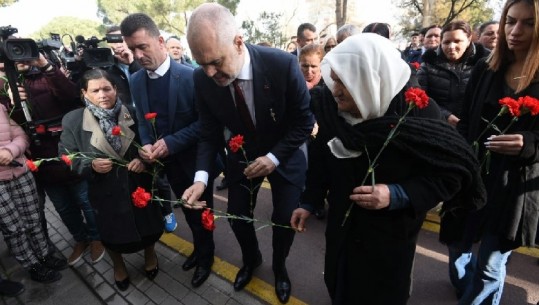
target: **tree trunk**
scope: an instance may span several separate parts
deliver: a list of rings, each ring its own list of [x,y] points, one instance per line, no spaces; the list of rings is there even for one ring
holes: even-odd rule
[[[347,0],[336,0],[336,6],[335,4],[336,10],[335,9],[336,15],[336,22],[337,28],[339,28],[346,23],[347,17]]]
[[[433,25],[434,16],[434,9],[435,5],[434,0],[423,0],[423,16],[422,25],[423,27],[427,27],[431,25]]]

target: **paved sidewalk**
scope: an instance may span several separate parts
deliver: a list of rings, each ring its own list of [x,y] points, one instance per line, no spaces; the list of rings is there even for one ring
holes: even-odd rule
[[[126,292],[117,291],[114,283],[112,266],[109,256],[105,255],[104,259],[95,265],[90,263],[89,253],[76,265],[61,272],[63,277],[60,281],[50,284],[42,284],[30,280],[27,272],[9,255],[5,242],[0,242],[0,273],[6,278],[22,282],[26,289],[22,294],[14,298],[0,298],[0,304],[34,304],[45,305],[82,304],[86,305],[101,304],[120,304],[149,305],[153,304],[218,305],[261,305],[266,303],[245,291],[235,292],[231,283],[213,273],[201,287],[193,289],[190,283],[194,270],[188,271],[182,271],[181,266],[185,260],[185,256],[161,243],[156,245],[159,261],[160,271],[154,281],[150,281],[145,277],[143,269],[144,260],[142,252],[130,254],[124,256],[132,284]],[[66,257],[70,255],[74,241],[51,204],[46,202],[46,216],[49,223],[49,235],[59,251]]]

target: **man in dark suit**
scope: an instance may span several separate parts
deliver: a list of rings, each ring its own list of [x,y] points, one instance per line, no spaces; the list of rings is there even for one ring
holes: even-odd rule
[[[318,38],[316,32],[316,28],[313,24],[309,23],[301,23],[297,30],[297,39],[296,41],[298,45],[298,48],[290,54],[296,55],[298,58],[299,56],[302,48],[308,44],[312,44],[316,42]]]
[[[140,152],[142,158],[149,161],[160,160],[165,165],[164,169],[172,189],[178,198],[192,183],[195,171],[196,145],[200,131],[194,97],[193,70],[170,59],[166,49],[165,42],[153,20],[145,14],[138,13],[127,16],[121,23],[121,31],[125,41],[133,53],[135,58],[144,68],[131,76],[131,92],[135,103],[141,141],[143,148]],[[182,266],[185,271],[197,266],[191,282],[194,287],[200,286],[209,276],[213,262],[214,248],[213,233],[202,228],[201,221],[201,210],[194,210],[183,207],[186,220],[193,233],[194,251]],[[209,207],[213,207],[213,194],[210,186],[201,197]],[[154,125],[145,119],[145,113],[158,113]]]
[[[233,136],[242,134],[245,141],[243,146],[249,161],[247,166],[242,153],[230,153],[227,157],[227,178],[229,182],[228,201],[228,213],[252,218],[259,185],[266,176],[271,186],[274,209],[272,217],[273,222],[282,225],[288,225],[292,211],[297,206],[305,180],[306,158],[302,147],[312,131],[314,119],[309,107],[310,97],[295,56],[280,50],[245,44],[235,25],[234,17],[229,10],[218,4],[207,3],[201,5],[193,12],[188,25],[187,38],[194,58],[200,66],[194,73],[195,89],[200,116],[201,134],[198,146],[197,171],[194,185],[185,191],[183,198],[193,204],[209,185],[204,173],[211,171],[211,162],[222,147],[223,127],[228,128]],[[237,274],[234,284],[235,290],[241,290],[250,282],[253,272],[262,262],[253,222],[234,220],[229,222],[242,250],[243,266]],[[295,234],[294,230],[273,226],[273,266],[276,294],[281,302],[286,303],[290,296],[291,286],[285,264]],[[252,196],[248,188],[254,191]]]

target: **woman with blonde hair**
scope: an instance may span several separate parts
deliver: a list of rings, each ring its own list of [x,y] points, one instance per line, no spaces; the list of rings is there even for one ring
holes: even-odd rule
[[[499,100],[506,97],[515,99],[526,96],[539,99],[539,45],[539,5],[537,1],[527,0],[508,0],[501,15],[498,42],[490,57],[478,63],[474,69],[468,85],[468,89],[461,120],[456,128],[470,141],[480,143],[478,156],[484,156],[488,151],[491,157],[484,170],[484,180],[488,197],[486,206],[473,222],[479,224],[479,235],[481,242],[477,256],[477,263],[473,263],[475,257],[471,253],[471,244],[465,245],[460,249],[462,257],[468,257],[472,262],[470,267],[465,269],[470,275],[462,274],[462,279],[469,279],[459,304],[500,304],[506,272],[506,263],[512,251],[521,246],[531,247],[537,244],[537,230],[539,218],[539,155],[539,122],[529,114],[522,114],[514,124],[510,125],[511,115],[501,115],[495,123],[500,131],[510,127],[503,135],[491,128],[487,129],[487,122],[498,116],[501,108]]]

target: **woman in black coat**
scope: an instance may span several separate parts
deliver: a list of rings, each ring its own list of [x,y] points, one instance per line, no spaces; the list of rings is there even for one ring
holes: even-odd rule
[[[468,81],[473,67],[478,60],[488,55],[489,51],[480,44],[471,43],[471,37],[472,33],[469,24],[463,21],[456,21],[450,23],[443,27],[441,35],[441,41],[438,48],[428,50],[422,55],[423,62],[417,75],[420,86],[426,91],[430,98],[434,99],[441,108],[442,115],[451,125],[456,126],[460,118],[466,87]]]
[[[104,244],[113,262],[116,285],[121,290],[126,290],[129,285],[129,278],[125,264],[121,254],[144,250],[145,258],[145,269],[147,277],[152,280],[158,272],[158,264],[154,245],[163,232],[163,220],[158,203],[150,201],[145,207],[135,207],[132,200],[132,194],[138,186],[151,193],[153,176],[144,171],[148,168],[139,157],[137,148],[134,144],[137,138],[137,127],[133,113],[117,97],[114,81],[107,72],[99,69],[86,71],[82,78],[82,94],[86,107],[72,111],[62,119],[63,131],[61,136],[60,151],[66,154],[81,153],[73,159],[73,169],[87,179],[89,186],[88,192],[90,201],[96,212],[98,229]],[[121,134],[118,136],[117,127],[121,127]]]
[[[536,246],[539,217],[539,124],[537,116],[523,114],[502,136],[496,129],[489,129],[483,133],[487,126],[487,122],[494,120],[501,108],[499,100],[506,97],[516,99],[527,96],[539,99],[539,53],[537,52],[539,43],[539,5],[537,1],[527,0],[508,0],[505,5],[501,15],[498,41],[490,58],[479,62],[474,69],[469,84],[462,118],[457,127],[470,143],[478,141],[478,155],[481,160],[490,150],[490,162],[485,163],[483,170],[485,184],[488,196],[487,204],[474,221],[479,224],[481,243],[477,254],[472,256],[471,245],[464,244],[458,255],[477,259],[462,277],[466,282],[462,285],[466,288],[459,304],[499,304],[502,296],[507,260],[513,250],[521,246]],[[497,119],[495,124],[499,130],[504,130],[512,119],[509,114],[504,114]],[[466,262],[461,259],[461,264]]]
[[[444,211],[473,210],[484,203],[484,192],[478,173],[478,165],[469,146],[454,128],[439,119],[439,110],[434,102],[424,109],[415,108],[408,116],[375,164],[374,175],[361,184],[375,155],[379,152],[390,131],[408,108],[403,97],[412,73],[390,41],[376,34],[366,33],[350,37],[326,55],[322,63],[322,75],[331,92],[325,88],[314,91],[312,97],[314,112],[320,125],[319,133],[310,148],[306,187],[300,208],[293,212],[291,226],[303,232],[305,219],[313,209],[312,202],[321,196],[320,192],[325,190],[321,185],[329,184],[328,201],[329,205],[326,235],[325,281],[333,304],[380,304],[391,305],[406,304],[410,291],[412,269],[417,237],[427,211],[442,201],[448,201]],[[469,199],[457,201],[450,201],[457,196]],[[352,207],[348,216],[346,211]]]

